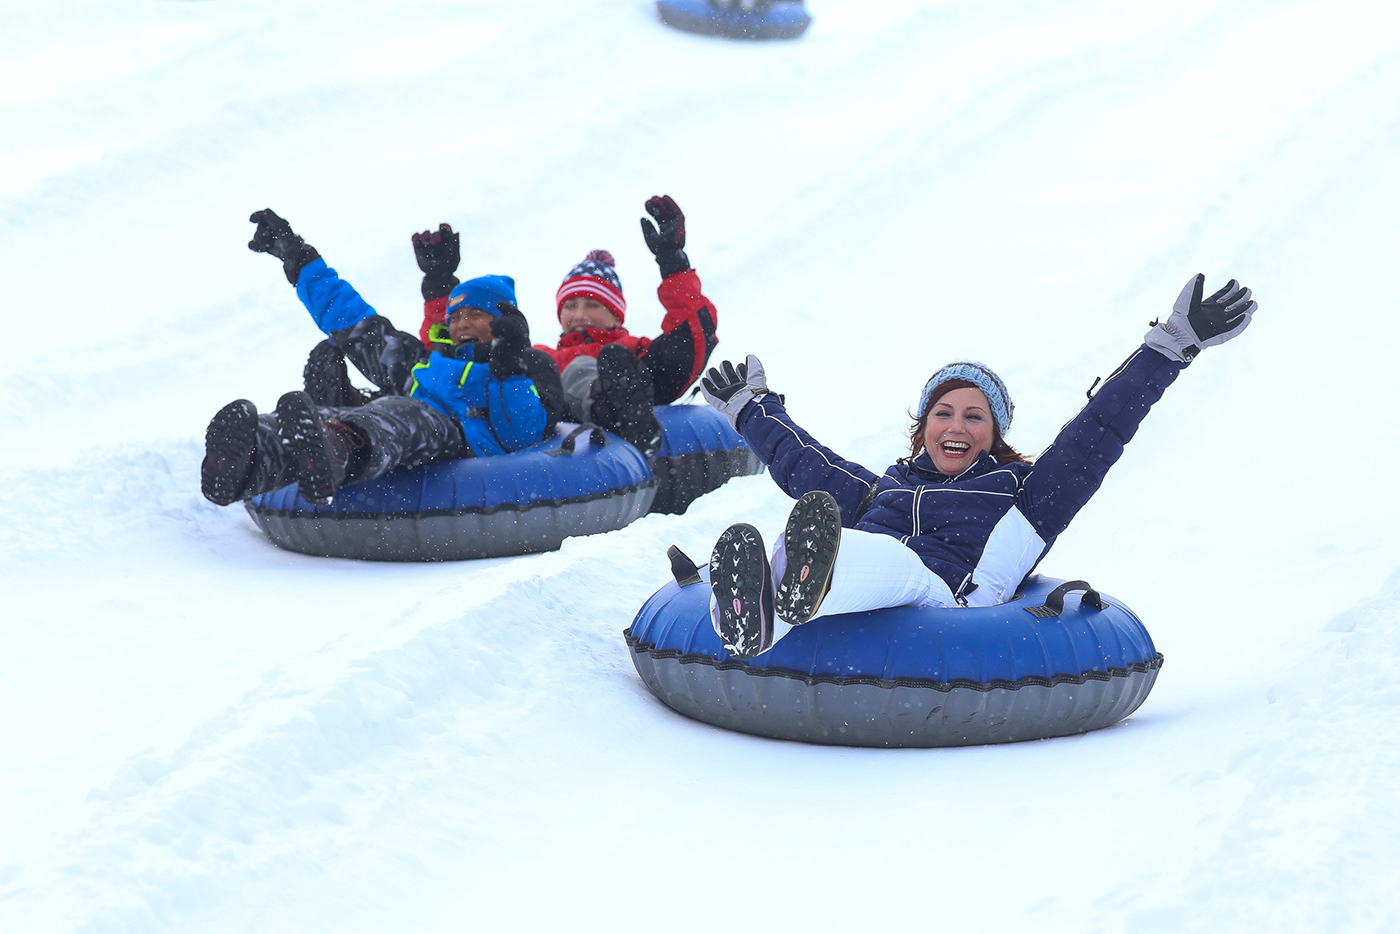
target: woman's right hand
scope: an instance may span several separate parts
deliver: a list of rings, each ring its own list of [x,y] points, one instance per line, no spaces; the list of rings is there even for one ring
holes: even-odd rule
[[[739,416],[748,403],[771,392],[767,386],[763,366],[757,357],[750,354],[745,361],[736,367],[728,360],[722,362],[719,368],[711,368],[701,380],[701,391],[708,402],[725,415],[736,430]]]

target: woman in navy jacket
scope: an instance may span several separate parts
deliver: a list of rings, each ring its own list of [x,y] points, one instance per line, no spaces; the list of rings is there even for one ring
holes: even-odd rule
[[[753,355],[737,368],[726,361],[701,381],[707,400],[727,415],[785,492],[799,500],[770,559],[758,531],[748,524],[734,524],[721,535],[711,556],[712,620],[730,655],[750,659],[771,647],[787,631],[818,616],[903,605],[983,606],[1006,602],[1097,489],[1150,408],[1202,348],[1227,341],[1245,330],[1257,305],[1236,280],[1203,299],[1204,275],[1188,281],[1167,320],[1152,325],[1143,344],[1109,376],[1033,465],[1003,441],[1015,410],[1003,383],[989,367],[967,361],[951,364],[934,373],[924,388],[911,432],[911,453],[879,476],[822,446],[790,418],[780,397],[768,390],[761,363]]]

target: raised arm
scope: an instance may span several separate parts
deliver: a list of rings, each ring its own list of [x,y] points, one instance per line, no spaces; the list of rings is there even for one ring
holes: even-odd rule
[[[709,402],[727,416],[754,452],[769,469],[770,476],[790,497],[797,498],[810,491],[820,489],[832,493],[840,506],[845,527],[853,526],[870,491],[878,476],[859,464],[842,458],[818,442],[790,418],[780,396],[768,389],[762,363],[750,354],[745,362],[737,367],[725,360],[718,369],[712,367],[701,381],[702,391]]]
[[[416,261],[423,274],[421,291],[424,302],[424,316],[420,329],[420,339],[425,347],[432,348],[429,332],[433,325],[446,323],[447,298],[459,281],[455,274],[460,262],[460,235],[444,222],[437,231],[423,231],[412,235],[412,240]]]
[[[686,220],[678,204],[668,194],[649,198],[644,207],[656,224],[645,218],[640,219],[643,236],[658,265],[662,278],[656,293],[666,311],[662,324],[662,333],[643,351],[655,379],[657,405],[677,400],[701,374],[717,343],[717,316],[714,306],[703,293],[700,280],[683,249],[686,243]]]
[[[1042,539],[1048,542],[1058,536],[1100,487],[1110,467],[1116,463],[1150,409],[1202,348],[1221,344],[1239,335],[1249,324],[1258,305],[1251,300],[1251,292],[1232,279],[1226,286],[1203,300],[1203,274],[1188,281],[1165,322],[1153,322],[1143,344],[1099,386],[1088,404],[1065,426],[1037,461],[1023,484],[1021,508]]]

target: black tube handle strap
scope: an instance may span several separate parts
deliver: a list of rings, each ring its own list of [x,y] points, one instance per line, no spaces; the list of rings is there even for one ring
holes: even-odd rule
[[[566,456],[574,453],[578,436],[586,431],[590,431],[589,439],[592,444],[600,447],[604,446],[609,442],[602,428],[585,422],[575,428],[567,434],[557,449],[546,452],[551,456]]]
[[[1084,580],[1063,582],[1048,594],[1043,605],[1024,608],[1035,618],[1049,618],[1059,616],[1063,610],[1065,595],[1072,591],[1081,590],[1085,592],[1081,600],[1082,605],[1101,610],[1105,608],[1105,604],[1100,594]]]
[[[703,582],[698,571],[700,567],[676,546],[672,545],[668,549],[668,556],[670,560],[672,573],[674,578],[680,587]]]

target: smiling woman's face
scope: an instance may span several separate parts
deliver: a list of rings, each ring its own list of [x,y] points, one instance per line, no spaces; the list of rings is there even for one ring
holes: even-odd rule
[[[968,468],[983,451],[990,451],[994,438],[994,423],[987,399],[979,389],[966,387],[952,390],[943,395],[930,409],[924,435],[924,444],[936,468],[945,475],[955,476]]]

